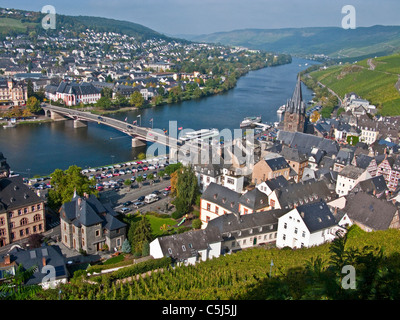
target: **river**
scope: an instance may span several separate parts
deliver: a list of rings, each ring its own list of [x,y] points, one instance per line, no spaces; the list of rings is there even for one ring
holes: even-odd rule
[[[197,130],[205,128],[232,129],[238,128],[244,117],[251,116],[262,116],[263,122],[275,122],[277,119],[276,110],[292,96],[299,72],[315,62],[293,57],[292,64],[266,68],[251,72],[239,79],[235,88],[225,93],[196,100],[187,101],[180,103],[115,114],[110,116],[122,120],[127,118],[130,123],[135,120],[141,121],[142,126],[152,127],[149,119],[153,119],[153,128],[168,129],[170,120],[177,121],[177,126]],[[85,128],[74,129],[72,120],[37,124],[22,124],[14,128],[0,129],[0,150],[6,158],[13,171],[21,174],[26,177],[37,175],[48,175],[58,168],[65,169],[75,164],[83,168],[102,166],[107,164],[133,160],[137,154],[131,147],[131,139],[120,132],[106,126],[91,123]],[[311,100],[312,92],[303,85],[303,98],[305,102]]]

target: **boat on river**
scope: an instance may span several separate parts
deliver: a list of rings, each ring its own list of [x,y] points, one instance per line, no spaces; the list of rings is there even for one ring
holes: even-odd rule
[[[257,126],[257,123],[261,123],[262,121],[261,115],[257,117],[248,117],[244,118],[244,119],[240,124],[240,128],[254,127]]]

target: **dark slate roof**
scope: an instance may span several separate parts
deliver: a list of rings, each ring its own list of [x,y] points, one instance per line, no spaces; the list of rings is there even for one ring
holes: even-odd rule
[[[237,212],[239,202],[240,194],[221,185],[212,182],[206,189],[203,193],[201,199],[203,199],[211,202],[217,204],[217,205],[230,211]]]
[[[37,204],[43,201],[27,186],[23,182],[22,177],[17,176],[13,177],[0,179],[0,212],[3,212],[15,209],[21,207],[28,206],[32,204]]]
[[[86,226],[90,226],[101,223],[103,228],[110,230],[118,229],[127,226],[116,218],[117,215],[109,204],[102,204],[94,195],[90,195],[88,198],[76,196],[69,202],[63,204],[61,210],[62,217],[68,222],[73,224],[78,227],[82,225]],[[81,200],[79,205],[79,199]]]
[[[338,174],[338,175],[349,178],[355,180],[361,176],[365,171],[366,170],[352,165],[346,165]]]
[[[99,94],[100,90],[97,88],[91,83],[85,83],[87,82],[79,83],[73,82],[69,83],[64,81],[59,84],[57,91],[59,93],[65,93],[79,95]]]
[[[282,188],[281,189],[286,187],[290,184],[289,183],[285,177],[281,175],[277,177],[266,181],[265,182],[272,191],[278,188]]]
[[[306,155],[301,153],[298,149],[289,147],[288,146],[284,146],[280,154],[287,160],[298,162],[300,163],[305,161],[309,158]]]
[[[319,149],[323,151],[328,155],[337,154],[339,150],[339,146],[337,142],[333,140],[327,139],[304,133],[296,132],[291,132],[280,130],[277,137],[280,141],[286,145],[293,147],[297,149],[302,153],[310,156],[313,148]]]
[[[273,171],[275,171],[290,167],[284,157],[281,156],[279,157],[267,159],[264,160],[271,169]]]
[[[337,224],[336,220],[331,211],[329,207],[325,201],[320,201],[315,203],[304,205],[297,207],[297,210],[300,214],[310,233],[312,233],[324,229],[331,227]]]
[[[287,102],[286,107],[286,112],[302,114],[305,114],[305,105],[303,101],[302,95],[301,82],[300,76],[299,76],[297,81],[296,86],[291,99]]]
[[[264,193],[259,190],[259,189],[256,188],[252,190],[247,192],[241,196],[240,195],[239,203],[240,203],[245,206],[254,210],[257,210],[268,206],[268,196]]]
[[[372,195],[362,192],[350,193],[347,197],[346,205],[343,210],[345,211],[351,220],[358,222],[375,230],[384,230],[388,229],[397,211],[397,207],[387,200],[379,199]]]
[[[243,237],[247,236],[251,234],[256,235],[268,231],[272,232],[277,230],[278,218],[288,212],[288,210],[277,209],[268,211],[254,213],[246,215],[240,215],[239,217],[235,214],[228,214],[220,216],[210,221],[209,222],[206,229],[216,227],[224,240],[229,240],[230,238]],[[269,227],[273,225],[272,229]]]
[[[49,273],[47,272],[42,273],[43,265],[43,258],[47,259],[46,260],[46,265],[52,265],[55,269],[55,273],[56,279],[60,279],[68,277],[68,272],[65,264],[65,260],[62,253],[60,248],[56,244],[51,246],[44,246],[34,249],[30,250],[14,249],[9,252],[10,258],[11,263],[15,262],[19,265],[21,264],[25,270],[26,270],[34,266],[38,268],[31,278],[26,282],[27,285],[40,284],[45,276]],[[1,260],[4,261],[4,255]]]
[[[383,175],[379,175],[363,181],[359,182],[354,188],[354,192],[363,191],[366,193],[370,194],[374,194],[375,193],[376,195],[380,194],[385,191],[388,190],[386,182]]]
[[[294,184],[290,184],[285,188],[280,189],[280,188],[276,190],[278,198],[281,208],[286,209],[291,209],[297,206],[305,204],[310,203],[318,202],[322,200],[329,201],[335,199],[337,196],[334,190],[330,190],[324,180],[316,181],[314,179],[310,179],[305,182],[298,183]]]
[[[222,239],[219,232],[217,228],[213,227],[207,228],[206,229],[196,230],[174,235],[161,237],[158,238],[159,243],[164,256],[167,256],[180,261],[187,259],[191,257],[197,256],[199,250],[203,250],[208,248],[209,244],[218,242]]]
[[[350,165],[354,155],[354,151],[352,149],[346,148],[341,148],[336,156],[335,161],[337,163],[339,163],[343,165]]]
[[[370,156],[364,154],[360,154],[355,158],[356,166],[363,169],[367,169],[371,162],[374,158]]]

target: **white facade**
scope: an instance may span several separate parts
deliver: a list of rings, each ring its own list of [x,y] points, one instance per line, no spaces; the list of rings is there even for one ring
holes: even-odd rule
[[[279,248],[287,247],[294,248],[308,247],[320,245],[326,242],[329,242],[335,239],[335,234],[337,230],[341,229],[339,226],[335,225],[328,228],[324,228],[311,233],[297,209],[294,209],[289,212],[278,219],[278,228],[276,246]]]
[[[377,140],[379,132],[379,131],[375,130],[377,129],[365,127],[363,128],[361,128],[361,132],[360,141],[365,143],[369,145],[373,143]]]
[[[339,196],[346,196],[360,181],[364,181],[373,177],[367,172],[369,171],[366,171],[360,175],[357,179],[349,178],[351,177],[344,176],[339,173],[337,179],[335,191]]]

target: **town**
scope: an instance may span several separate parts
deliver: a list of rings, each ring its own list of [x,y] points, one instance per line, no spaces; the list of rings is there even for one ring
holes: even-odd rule
[[[375,106],[355,92],[348,92],[330,117],[323,117],[318,102],[309,107],[303,97],[302,78],[299,73],[292,95],[283,106],[276,108],[279,120],[274,125],[256,124],[248,128],[254,134],[252,143],[246,144],[245,135],[230,143],[207,137],[201,139],[212,155],[207,161],[182,160],[174,153],[149,157],[144,154],[130,162],[114,163],[97,168],[83,169],[73,165],[66,171],[58,169],[47,177],[32,178],[13,173],[13,163],[7,160],[7,150],[0,150],[0,282],[6,289],[11,278],[22,272],[28,275],[22,283],[15,284],[24,288],[33,286],[44,296],[53,289],[71,285],[81,277],[88,286],[110,281],[114,287],[129,281],[140,274],[173,266],[189,269],[207,261],[213,261],[254,249],[273,250],[283,252],[310,249],[342,239],[353,225],[367,233],[399,228],[400,188],[399,116],[386,117],[379,115]],[[139,108],[198,98],[233,88],[238,78],[246,72],[266,66],[265,62],[288,63],[287,57],[239,47],[151,39],[144,41],[114,32],[100,33],[89,29],[72,38],[70,30],[61,29],[56,37],[38,36],[34,43],[26,36],[7,37],[0,45],[0,106],[5,128],[19,126],[18,121],[39,117],[46,118],[46,105],[97,113],[128,107]],[[232,150],[239,145],[250,161],[244,161]],[[255,66],[238,71],[235,64]],[[1,290],[2,298],[17,294]],[[2,14],[13,15],[13,10],[3,9]],[[98,293],[90,291],[90,299],[96,299]]]

